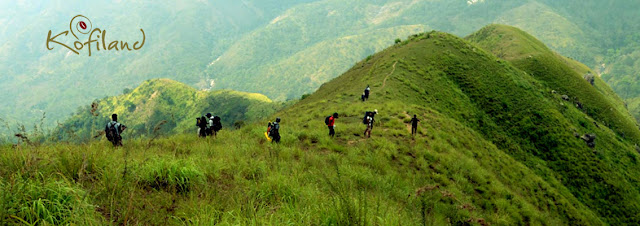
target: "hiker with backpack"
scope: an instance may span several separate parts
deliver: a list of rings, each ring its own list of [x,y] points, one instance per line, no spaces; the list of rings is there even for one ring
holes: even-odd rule
[[[415,136],[417,134],[417,130],[418,122],[421,122],[419,121],[421,120],[417,119],[417,115],[414,114],[413,118],[411,120],[412,126],[411,130],[412,136]]]
[[[280,123],[281,119],[280,118],[276,118],[275,122],[273,123],[269,131],[270,131],[270,135],[272,139],[272,143],[279,143],[281,138],[279,131],[280,129]]]
[[[207,131],[208,121],[206,117],[204,115],[197,120],[197,124],[196,124],[199,128],[199,136],[204,138],[205,137],[207,136]]]
[[[366,125],[368,123],[367,118],[369,116],[372,118],[376,118],[374,117],[378,114],[378,110],[376,109],[373,111],[366,111],[362,122]]]
[[[213,134],[213,128],[212,130],[213,124],[213,118],[211,113],[208,113],[204,116],[206,116],[207,125],[206,130],[206,135],[208,136],[212,136]]]
[[[338,118],[338,113],[334,113],[334,114],[325,118],[325,124],[328,126],[329,130],[329,136],[331,136],[333,138],[335,135],[335,119]]]
[[[271,142],[272,140],[271,136],[270,138],[271,130],[273,128],[273,124],[270,120],[268,123],[267,130],[264,134],[265,134],[266,139]]]
[[[218,132],[222,129],[221,118],[218,116],[212,116],[211,118],[210,116],[210,121],[209,128],[212,136],[216,137]]]
[[[368,100],[369,99],[370,91],[370,87],[368,84],[366,88],[364,91],[364,100]]]
[[[117,114],[113,114],[112,117],[112,121],[111,121],[106,125],[105,129],[105,133],[107,138],[115,147],[122,146],[122,138],[121,134],[127,127],[124,125],[119,123],[118,121]]]
[[[378,110],[376,108],[374,112],[371,112],[367,111],[363,119],[363,124],[367,125],[367,127],[364,133],[365,138],[366,137],[370,137],[375,120],[375,116],[378,112]]]

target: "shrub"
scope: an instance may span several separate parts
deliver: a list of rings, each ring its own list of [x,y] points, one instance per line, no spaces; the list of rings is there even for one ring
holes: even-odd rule
[[[170,191],[184,194],[187,193],[196,186],[203,183],[204,174],[194,167],[192,163],[184,161],[175,161],[157,160],[149,163],[144,166],[139,174],[141,176],[140,183],[147,188]]]

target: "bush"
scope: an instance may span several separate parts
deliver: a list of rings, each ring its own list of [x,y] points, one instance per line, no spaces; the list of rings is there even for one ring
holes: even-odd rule
[[[233,123],[233,127],[236,129],[238,129],[242,128],[245,124],[245,122],[241,120],[237,121]]]
[[[193,165],[195,164],[184,161],[173,161],[157,160],[149,163],[144,166],[139,174],[141,176],[140,181],[143,186],[159,190],[163,190],[185,194],[192,190],[196,186],[203,183],[204,179],[204,175],[197,169]]]

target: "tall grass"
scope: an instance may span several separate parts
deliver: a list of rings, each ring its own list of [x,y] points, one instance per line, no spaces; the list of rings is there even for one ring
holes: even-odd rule
[[[95,212],[95,206],[91,205],[87,200],[85,191],[63,180],[55,180],[47,178],[43,175],[33,179],[21,178],[19,174],[14,177],[0,181],[0,214],[4,223],[18,223],[32,225],[42,225],[51,224],[55,225],[72,224],[94,224],[102,220],[100,216]]]

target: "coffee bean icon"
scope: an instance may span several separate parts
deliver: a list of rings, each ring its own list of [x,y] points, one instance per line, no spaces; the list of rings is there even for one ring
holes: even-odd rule
[[[70,25],[69,29],[72,35],[77,39],[79,34],[87,34],[91,31],[92,27],[92,23],[90,19],[82,15],[76,15],[76,16],[72,18],[70,23],[68,24]]]

